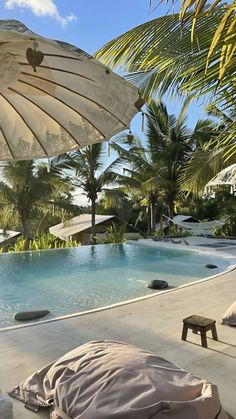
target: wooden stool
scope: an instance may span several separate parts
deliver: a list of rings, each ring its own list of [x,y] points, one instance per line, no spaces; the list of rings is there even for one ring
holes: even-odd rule
[[[218,339],[216,328],[216,321],[211,319],[200,316],[194,315],[191,316],[184,319],[183,320],[183,326],[182,335],[181,339],[185,341],[186,341],[187,337],[188,329],[190,329],[195,333],[200,332],[201,336],[201,341],[202,347],[207,348],[207,339],[206,332],[211,329],[212,334],[212,338],[217,341]]]

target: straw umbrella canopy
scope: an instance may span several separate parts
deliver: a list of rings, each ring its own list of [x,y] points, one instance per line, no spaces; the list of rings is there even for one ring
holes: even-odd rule
[[[0,160],[22,160],[49,157],[57,155],[92,144],[108,140],[115,134],[129,127],[131,120],[143,103],[139,96],[137,88],[113,72],[108,68],[80,49],[64,42],[46,39],[32,32],[21,22],[14,20],[0,20]]]

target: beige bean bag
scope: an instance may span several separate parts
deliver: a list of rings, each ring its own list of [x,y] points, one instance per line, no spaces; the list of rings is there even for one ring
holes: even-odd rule
[[[222,324],[226,324],[230,326],[236,326],[236,301],[234,301],[231,305],[226,311],[223,316],[222,320]]]
[[[166,419],[228,419],[229,417],[221,407],[216,386],[174,365],[166,360],[139,348],[123,343],[112,341],[94,341],[81,346],[66,354],[55,362],[45,367],[22,382],[9,393],[13,397],[29,403],[41,406],[51,407],[51,418],[56,419]]]

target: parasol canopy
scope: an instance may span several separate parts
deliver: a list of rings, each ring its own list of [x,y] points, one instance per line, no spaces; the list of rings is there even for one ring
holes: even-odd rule
[[[236,191],[236,164],[232,164],[221,171],[206,184],[205,189],[206,193],[210,193],[213,191],[214,193],[215,188],[219,186],[229,186],[230,188],[230,193],[235,195]]]
[[[47,39],[33,33],[21,22],[14,20],[0,20],[0,160],[22,160],[54,156],[92,144],[108,140],[115,134],[129,127],[131,120],[143,103],[139,96],[137,88],[116,74],[82,50],[64,42]]]

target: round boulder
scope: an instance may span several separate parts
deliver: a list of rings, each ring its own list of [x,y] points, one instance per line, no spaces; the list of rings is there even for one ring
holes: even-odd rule
[[[15,313],[13,317],[15,321],[16,320],[20,321],[31,320],[36,319],[44,316],[48,314],[49,314],[49,310],[35,310],[33,311],[28,311]]]
[[[166,281],[162,280],[153,279],[155,280],[151,280],[147,285],[148,288],[153,289],[163,289],[168,287],[168,283]]]
[[[218,266],[213,264],[206,264],[205,267],[211,269],[218,268]]]

